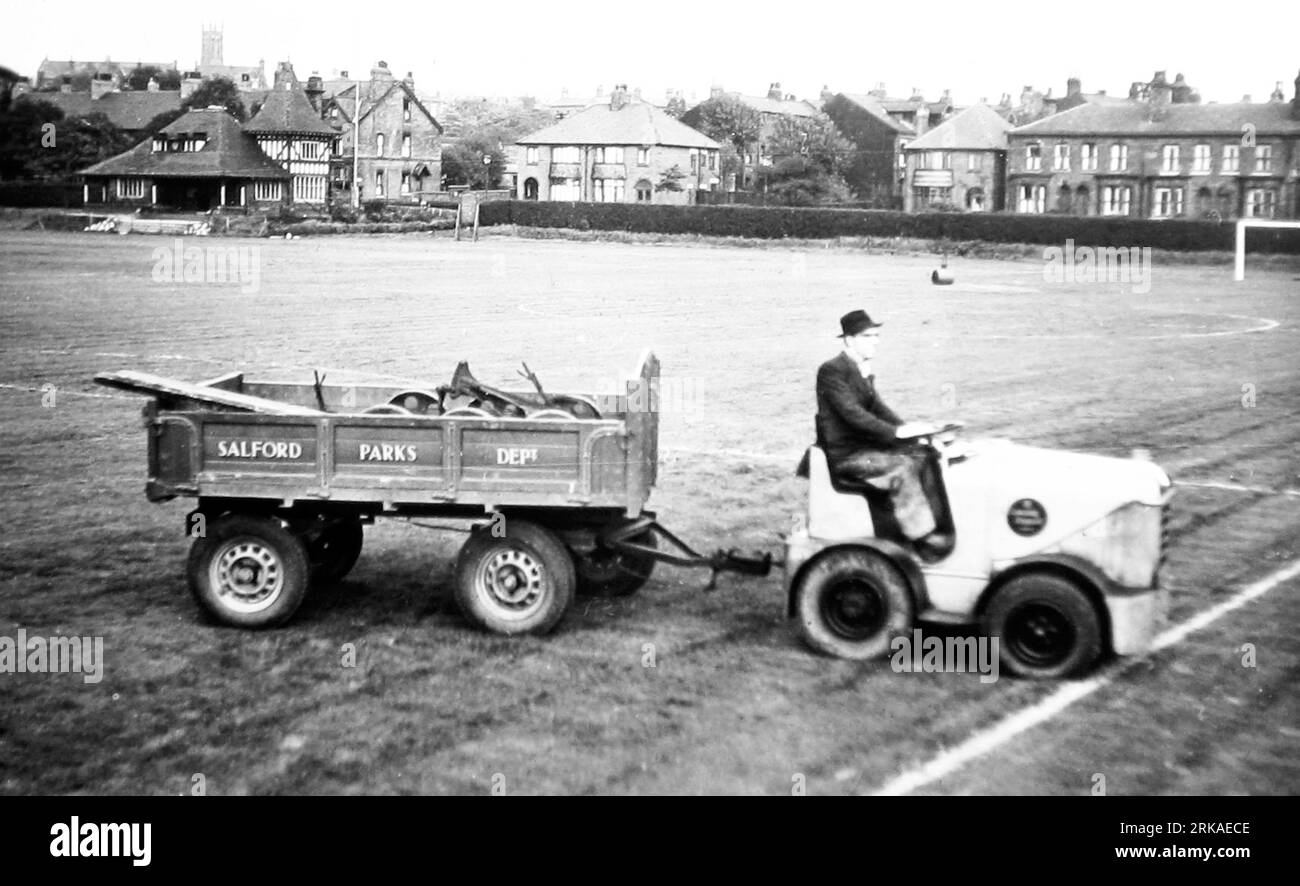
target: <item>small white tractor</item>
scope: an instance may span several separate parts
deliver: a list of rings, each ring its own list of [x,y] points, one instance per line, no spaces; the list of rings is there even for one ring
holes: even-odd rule
[[[914,442],[936,449],[955,546],[934,562],[925,562],[899,535],[876,530],[888,525],[888,495],[873,489],[849,488],[833,483],[824,452],[815,445],[808,450],[808,513],[786,541],[785,573],[789,616],[796,619],[807,642],[818,651],[850,660],[888,656],[894,639],[911,631],[916,622],[977,626],[981,635],[1000,638],[1000,667],[1021,677],[1052,678],[1076,675],[1089,669],[1103,654],[1131,655],[1147,652],[1167,609],[1167,593],[1158,586],[1171,481],[1164,471],[1139,453],[1128,459],[1045,449],[995,439],[964,444],[956,436],[957,425],[914,428]]]

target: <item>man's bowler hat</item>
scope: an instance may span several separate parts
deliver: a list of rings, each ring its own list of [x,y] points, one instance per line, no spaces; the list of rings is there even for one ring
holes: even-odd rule
[[[844,315],[840,321],[842,330],[841,337],[855,336],[868,329],[882,326],[882,323],[873,322],[867,313],[862,310],[854,310]]]

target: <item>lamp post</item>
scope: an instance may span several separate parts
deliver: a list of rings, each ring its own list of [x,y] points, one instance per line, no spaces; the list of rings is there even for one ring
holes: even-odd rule
[[[482,156],[485,169],[485,182],[484,187],[485,193],[490,187],[490,167],[492,160],[490,153]]]

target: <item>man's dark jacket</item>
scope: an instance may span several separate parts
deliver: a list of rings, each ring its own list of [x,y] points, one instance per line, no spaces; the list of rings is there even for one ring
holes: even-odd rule
[[[857,364],[847,353],[842,353],[822,364],[818,371],[816,389],[818,412],[816,420],[818,441],[826,453],[832,469],[837,461],[862,450],[888,451],[898,448],[895,430],[903,422],[880,398],[875,390],[873,380],[862,376]]]

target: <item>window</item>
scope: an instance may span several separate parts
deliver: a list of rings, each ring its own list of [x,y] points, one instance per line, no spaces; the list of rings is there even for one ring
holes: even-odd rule
[[[300,143],[301,157],[307,160],[315,160],[320,158],[322,154],[321,150],[322,146],[319,142],[305,141]]]
[[[281,198],[281,183],[278,181],[270,181],[260,180],[255,183],[254,192],[254,199],[260,201],[279,201]]]
[[[119,197],[126,198],[143,198],[145,195],[145,183],[144,179],[132,178],[134,179],[117,179],[117,193]]]
[[[718,152],[714,151],[708,151],[708,168],[712,171],[716,171],[718,167]]]
[[[1162,148],[1161,174],[1177,174],[1180,170],[1180,149],[1178,145],[1164,145]]]
[[[653,191],[651,183],[645,179],[641,179],[635,184],[636,198],[637,202],[645,202],[647,203],[652,201]]]
[[[293,198],[295,202],[322,202],[325,197],[325,176],[295,176],[293,183]]]
[[[1117,143],[1111,145],[1110,152],[1110,171],[1127,171],[1128,148],[1126,144]]]
[[[410,185],[410,173],[403,172],[401,176],[400,189],[400,193],[404,195],[410,194],[411,190]]]
[[[1209,144],[1196,144],[1194,148],[1192,167],[1192,173],[1195,174],[1205,175],[1211,173],[1211,153]]]
[[[690,153],[690,171],[693,173],[697,173],[699,160],[698,153],[693,150]]]
[[[976,187],[967,191],[966,198],[966,206],[969,211],[978,212],[985,210],[985,197],[983,189]]]
[[[637,165],[641,166],[645,166],[649,165],[649,148],[645,147],[640,147],[637,152]],[[746,162],[749,162],[747,154]]]
[[[1032,213],[1039,214],[1044,212],[1045,208],[1046,187],[1039,185],[1023,185],[1018,188],[1018,198],[1017,211],[1023,213]]]
[[[535,146],[530,146],[526,148],[526,165],[538,165],[539,161],[539,149]]]
[[[1126,186],[1110,186],[1102,189],[1102,215],[1129,215],[1131,189]]]
[[[1059,171],[1069,171],[1070,167],[1070,146],[1066,143],[1059,143],[1054,146],[1054,170]]]
[[[380,170],[375,172],[375,179],[376,197],[381,197],[385,196],[385,175],[384,171]]]
[[[552,178],[550,185],[550,199],[560,201],[577,201],[581,199],[581,182],[577,179]]]
[[[599,202],[621,203],[624,199],[625,183],[622,179],[598,179],[593,182],[594,188],[594,199]]]
[[[385,135],[381,133],[376,135],[376,142],[377,156],[381,157],[384,155],[385,143]]]
[[[923,168],[930,169],[947,169],[951,168],[951,156],[949,152],[941,151],[925,151],[923,157]]]
[[[624,164],[624,149],[620,146],[602,146],[595,149],[595,163]]]
[[[580,149],[576,146],[565,146],[552,148],[552,163],[573,163],[575,164],[580,162]]]
[[[1276,191],[1269,189],[1251,189],[1246,192],[1246,217],[1261,218],[1274,218],[1276,203]]]
[[[1266,174],[1272,172],[1272,145],[1256,145],[1254,154],[1255,158],[1255,163],[1254,172]]]
[[[157,152],[163,152],[166,148],[166,141],[158,137],[154,137],[152,145],[152,151]]]
[[[411,158],[411,151],[412,139],[410,134],[403,134],[401,144],[401,156],[404,158]]]
[[[1086,171],[1096,171],[1098,163],[1097,148],[1095,144],[1091,143],[1085,143],[1081,145],[1081,170]]]
[[[925,206],[940,204],[951,204],[952,188],[926,187],[914,187],[913,192],[915,200],[918,205]]]
[[[411,119],[410,101],[409,98],[404,98],[402,104],[403,121],[408,123]]]
[[[1154,201],[1152,216],[1156,218],[1167,218],[1181,215],[1183,211],[1183,188],[1156,188],[1154,194]]]
[[[1239,171],[1240,151],[1240,146],[1236,144],[1225,144],[1223,150],[1223,154],[1221,170],[1221,174],[1234,174]]]
[[[339,108],[336,106],[332,106],[330,109],[330,116],[332,120],[337,120],[339,117]]]
[[[1042,149],[1040,144],[1028,144],[1025,150],[1025,163],[1027,171],[1039,171],[1042,167]]]
[[[967,156],[967,171],[977,171],[982,169],[982,154],[978,152],[970,152]],[[982,193],[981,198],[982,201]]]

